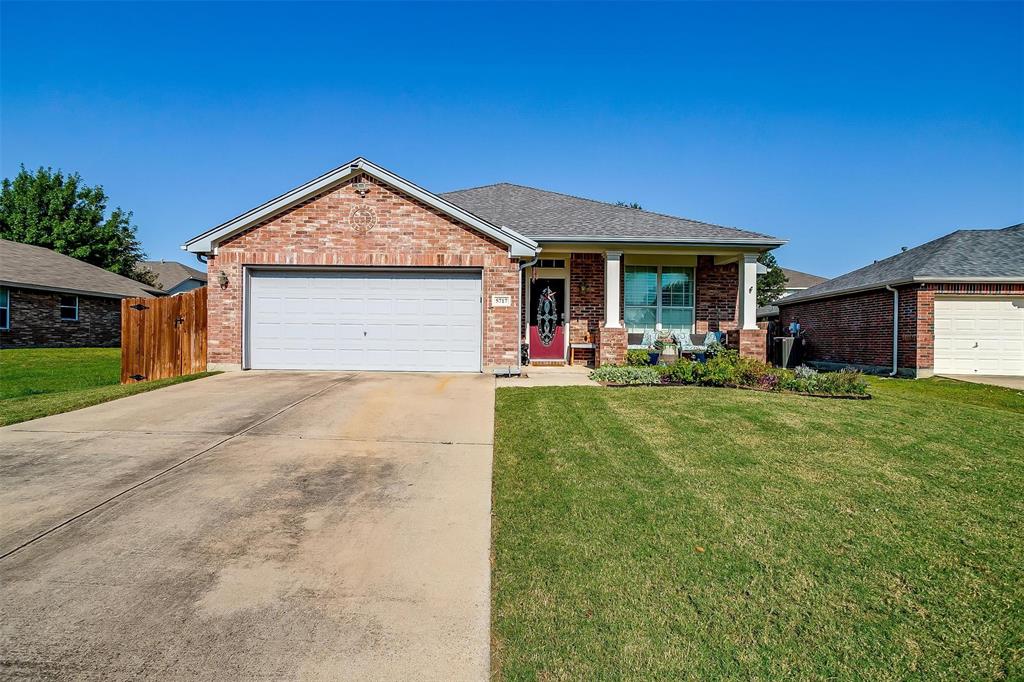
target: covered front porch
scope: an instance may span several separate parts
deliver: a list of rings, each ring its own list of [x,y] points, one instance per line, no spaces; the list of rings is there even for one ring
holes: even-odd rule
[[[701,248],[588,244],[544,244],[540,257],[523,268],[522,341],[532,364],[603,364],[624,362],[628,348],[645,348],[655,336],[705,335],[708,331],[723,332],[726,345],[736,348],[743,356],[766,358],[766,332],[756,323],[757,251],[745,251],[723,247]]]

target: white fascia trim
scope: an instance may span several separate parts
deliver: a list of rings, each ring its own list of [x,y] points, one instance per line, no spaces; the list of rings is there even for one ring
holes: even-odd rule
[[[526,257],[535,255],[538,246],[536,242],[508,228],[496,226],[468,212],[407,180],[390,172],[363,158],[359,157],[349,162],[199,235],[185,243],[182,248],[190,252],[207,254],[213,252],[219,241],[283,211],[356,175],[364,173],[444,213],[508,246],[510,257]]]
[[[728,239],[696,239],[692,240],[664,237],[614,237],[574,236],[552,237],[545,236],[537,239],[542,243],[570,243],[581,242],[597,244],[636,244],[693,246],[742,245],[775,248],[786,244],[788,240],[770,239],[748,239],[744,238]]]

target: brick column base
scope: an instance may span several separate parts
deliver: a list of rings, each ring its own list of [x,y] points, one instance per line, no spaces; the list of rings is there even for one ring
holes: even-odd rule
[[[727,332],[727,343],[729,347],[737,348],[741,357],[748,357],[763,361],[767,361],[767,330],[759,328],[760,329],[743,329],[731,330]]]
[[[601,327],[598,334],[597,351],[595,358],[595,367],[607,364],[621,364],[625,362],[627,346],[627,333],[624,327],[615,328]]]

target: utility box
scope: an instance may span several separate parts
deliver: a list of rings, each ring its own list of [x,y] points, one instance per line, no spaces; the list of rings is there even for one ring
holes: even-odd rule
[[[780,367],[787,368],[798,366],[802,361],[802,353],[803,339],[796,337],[786,336],[788,337],[775,337],[775,349],[774,360],[776,365]]]

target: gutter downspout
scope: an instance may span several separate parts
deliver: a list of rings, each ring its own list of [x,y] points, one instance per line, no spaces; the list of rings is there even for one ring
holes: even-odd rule
[[[898,372],[898,338],[899,316],[898,306],[899,304],[899,291],[890,285],[886,285],[885,289],[893,293],[893,304],[894,308],[893,313],[892,363],[892,370],[888,376],[895,377]]]

